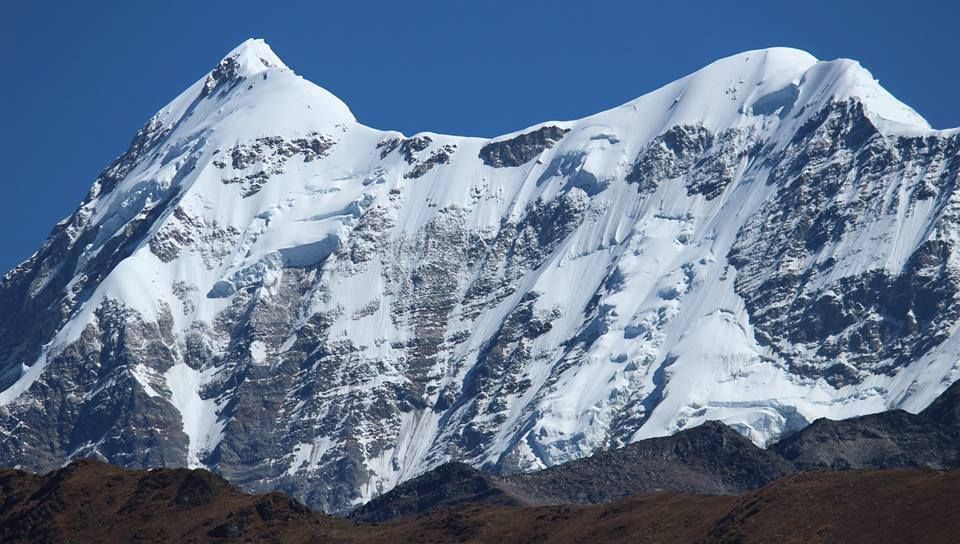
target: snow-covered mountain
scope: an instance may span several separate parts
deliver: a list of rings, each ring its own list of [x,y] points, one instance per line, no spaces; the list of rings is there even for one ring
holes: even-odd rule
[[[867,70],[851,60],[822,62],[801,51],[779,48],[737,54],[619,107],[576,121],[548,122],[491,140],[426,133],[409,136],[362,126],[342,101],[293,73],[260,39],[245,42],[146,123],[127,150],[100,175],[77,212],[57,225],[39,251],[0,282],[0,462],[42,471],[88,455],[130,467],[182,465],[211,468],[249,489],[283,489],[327,511],[342,511],[452,458],[505,472],[533,470],[718,418],[761,445],[824,416],[842,418],[897,407],[918,412],[960,375],[960,188],[960,130],[938,131],[880,87]]]

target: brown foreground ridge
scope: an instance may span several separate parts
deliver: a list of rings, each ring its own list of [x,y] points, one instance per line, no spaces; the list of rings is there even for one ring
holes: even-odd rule
[[[248,495],[208,471],[180,469],[126,470],[95,461],[81,460],[43,477],[12,469],[0,470],[0,543],[58,543],[167,542],[390,543],[504,542],[573,543],[817,543],[821,542],[956,543],[960,537],[960,470],[942,471],[913,469],[891,470],[812,471],[791,475],[740,497],[659,493],[636,496],[602,505],[514,506],[471,503],[379,524],[361,523],[313,512],[281,493]]]

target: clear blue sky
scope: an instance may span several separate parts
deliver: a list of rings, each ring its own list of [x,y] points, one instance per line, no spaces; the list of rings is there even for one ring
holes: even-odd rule
[[[577,118],[623,103],[721,57],[745,50],[781,45],[805,49],[821,59],[857,58],[894,94],[940,128],[960,126],[960,110],[957,106],[960,6],[944,1],[680,1],[660,2],[620,1],[371,2],[360,0],[329,2],[230,1],[91,2],[7,2],[0,17],[0,117],[0,171],[4,213],[0,214],[0,269],[7,270],[38,248],[55,222],[72,212],[100,170],[125,149],[132,135],[151,115],[208,70],[229,50],[248,37],[264,37],[288,66],[342,98],[361,122],[378,128],[399,130],[409,134],[424,130],[491,137],[544,120]]]

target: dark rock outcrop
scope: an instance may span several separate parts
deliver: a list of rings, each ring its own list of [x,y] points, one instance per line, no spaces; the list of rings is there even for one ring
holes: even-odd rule
[[[857,383],[874,374],[894,374],[926,354],[949,337],[950,325],[960,317],[960,275],[951,264],[958,250],[948,233],[956,219],[954,188],[960,172],[960,138],[887,137],[879,131],[859,101],[833,103],[803,124],[783,152],[766,160],[772,171],[766,181],[778,192],[740,230],[727,258],[738,271],[734,288],[745,301],[759,341],[775,349],[793,373],[810,377],[821,376],[836,387]],[[862,266],[870,247],[849,253],[835,252],[835,243],[887,221],[898,211],[910,214],[920,200],[944,211],[930,225],[931,231],[941,232],[901,257],[903,267]],[[837,274],[837,269],[866,268],[855,274]],[[899,227],[895,221],[884,237],[896,237]]]
[[[486,165],[499,168],[520,166],[534,159],[544,151],[554,146],[570,130],[554,126],[545,126],[530,132],[521,134],[510,139],[493,142],[486,145],[479,151],[479,157]]]
[[[585,458],[528,474],[518,474],[508,477],[508,482],[543,503],[604,503],[631,495],[664,491],[701,494],[739,494],[762,486],[792,472],[792,466],[775,454],[760,448],[729,427],[719,422],[708,422],[697,427],[666,437],[643,440],[615,450],[604,451]]]
[[[361,506],[350,514],[351,519],[367,522],[380,522],[399,517],[417,514],[436,509],[455,506],[466,503],[479,503],[512,506],[528,505],[529,501],[511,495],[503,486],[503,480],[462,463],[447,463],[421,476],[400,484],[389,492]]]
[[[942,470],[960,467],[960,417],[960,382],[956,382],[929,407],[917,416],[901,410],[896,410],[838,421],[820,419],[798,432],[771,446],[771,450],[782,456],[800,469],[820,468],[837,469],[881,469],[911,467],[923,467]]]

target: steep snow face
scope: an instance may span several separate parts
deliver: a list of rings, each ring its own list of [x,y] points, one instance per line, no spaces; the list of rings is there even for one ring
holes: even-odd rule
[[[577,121],[549,122],[491,140],[426,133],[409,137],[360,125],[340,99],[294,74],[261,40],[248,40],[146,123],[126,151],[103,172],[76,213],[56,226],[44,247],[0,282],[0,425],[3,462],[44,470],[77,456],[98,456],[126,466],[206,466],[251,489],[282,489],[328,511],[341,511],[451,458],[507,472],[535,469],[719,418],[762,445],[819,417],[841,418],[898,406],[919,411],[960,375],[957,176],[960,139],[956,131],[935,131],[851,60],[820,62],[804,52],[780,48],[736,54],[622,106]]]

